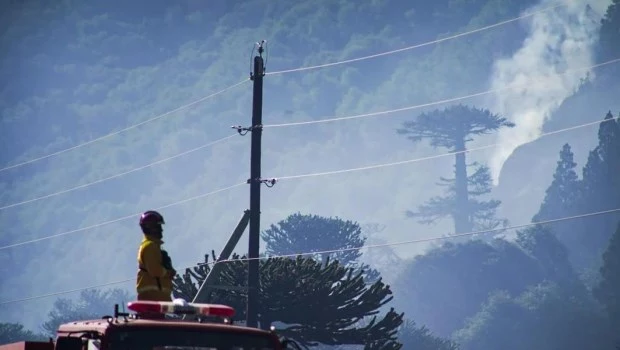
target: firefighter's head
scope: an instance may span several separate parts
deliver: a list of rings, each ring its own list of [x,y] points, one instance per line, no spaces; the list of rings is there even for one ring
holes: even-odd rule
[[[143,213],[140,218],[139,224],[141,228],[143,233],[146,235],[152,236],[156,238],[162,238],[163,234],[163,227],[162,227],[165,223],[163,216],[156,211],[150,210]]]

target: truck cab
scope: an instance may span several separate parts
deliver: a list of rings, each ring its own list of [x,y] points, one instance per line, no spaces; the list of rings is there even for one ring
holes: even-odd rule
[[[39,349],[54,350],[214,350],[271,350],[300,349],[294,342],[280,339],[273,329],[267,330],[230,324],[230,320],[236,311],[232,307],[224,305],[188,303],[181,299],[170,302],[136,301],[127,303],[127,308],[135,313],[120,313],[116,304],[113,316],[105,316],[101,319],[77,321],[59,325],[55,342],[38,342]],[[0,346],[0,350],[28,350],[29,346],[24,342]]]

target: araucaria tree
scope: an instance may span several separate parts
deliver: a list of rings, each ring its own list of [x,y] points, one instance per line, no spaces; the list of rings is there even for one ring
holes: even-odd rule
[[[279,258],[260,260],[260,281],[258,318],[261,328],[267,328],[274,322],[279,322],[285,325],[278,333],[295,340],[305,347],[319,343],[328,345],[357,344],[365,345],[366,350],[396,350],[401,348],[401,344],[397,342],[397,331],[403,320],[403,314],[398,314],[392,309],[381,317],[377,317],[380,308],[392,299],[390,288],[379,279],[370,285],[365,281],[362,271],[342,266],[339,262],[327,260],[322,262],[309,258],[299,257],[295,259]],[[211,295],[209,302],[221,303],[233,306],[238,311],[233,321],[245,319],[245,309],[247,281],[247,261],[234,256],[231,261],[226,262],[214,285],[233,287],[225,291],[217,290]],[[192,300],[198,288],[204,281],[209,271],[209,265],[205,264],[192,269],[187,269],[182,276],[176,276],[174,282],[174,296]],[[371,318],[365,327],[355,327],[361,319]],[[204,262],[208,263],[207,255]]]
[[[362,233],[362,229],[358,223],[350,220],[345,220],[338,217],[327,217],[309,214],[294,213],[261,233],[262,238],[266,243],[265,251],[269,256],[288,255],[302,253],[312,253],[314,259],[325,262],[328,257],[332,260],[338,260],[340,264],[346,267],[354,267],[363,270],[367,281],[375,281],[379,276],[379,272],[362,263],[358,260],[362,254],[360,250],[366,242],[366,238]]]
[[[361,254],[359,248],[363,247],[366,239],[362,234],[361,226],[350,220],[308,214],[294,213],[261,233],[262,238],[266,243],[265,252],[269,255],[285,255],[306,252],[318,252],[313,258],[324,261],[329,256],[333,260],[337,260],[343,265],[348,265],[357,261]],[[338,249],[343,249],[342,251],[329,253],[318,253]]]
[[[486,110],[462,105],[454,105],[441,110],[437,110],[419,115],[415,121],[405,122],[397,132],[408,137],[412,142],[418,142],[424,139],[428,139],[434,148],[445,148],[455,153],[454,178],[440,178],[442,185],[447,186],[445,195],[431,198],[426,204],[420,206],[418,212],[408,212],[408,216],[418,218],[421,223],[429,224],[450,215],[454,221],[455,233],[462,233],[477,230],[494,229],[507,221],[495,218],[495,211],[501,202],[497,200],[484,201],[476,198],[491,192],[491,179],[489,170],[487,166],[475,163],[471,164],[475,169],[472,174],[468,175],[466,159],[466,144],[476,136],[494,132],[503,127],[514,127],[515,124]]]

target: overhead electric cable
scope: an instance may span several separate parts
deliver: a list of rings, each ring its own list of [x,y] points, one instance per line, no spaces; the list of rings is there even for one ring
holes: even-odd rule
[[[344,173],[382,168],[435,159],[462,153],[472,152],[495,147],[500,143],[496,143],[483,146],[472,148],[462,151],[449,152],[430,156],[368,166],[337,170],[285,176],[275,178],[277,181],[312,177],[332,175]],[[123,217],[82,228],[64,232],[57,234],[40,238],[0,247],[1,250],[24,245],[62,236],[73,233],[79,232],[136,217],[140,214],[134,214]],[[616,119],[609,119],[590,122],[553,131],[543,133],[536,139],[522,143],[524,144],[531,143],[542,137],[560,133],[606,122],[611,121]],[[193,197],[169,204],[159,208],[161,209],[173,206],[204,197],[246,184],[245,182],[212,192]]]
[[[571,220],[614,213],[620,213],[620,208],[607,210],[559,218],[503,227],[492,229],[473,231],[457,234],[451,233],[444,236],[433,237],[389,243],[383,243],[361,246],[363,247],[346,248],[290,254],[261,257],[253,259],[248,258],[230,259],[222,260],[216,263],[256,260],[262,260],[272,258],[292,258],[300,256],[328,254],[357,250],[369,249],[383,247],[396,246],[437,241],[446,240],[468,236],[498,232],[554,223]],[[197,265],[209,265],[217,262],[203,263]]]
[[[260,257],[252,259],[247,258],[231,259],[227,259],[213,262],[196,264],[183,268],[184,269],[192,268],[204,265],[211,265],[217,263],[236,262],[241,261],[258,260],[262,260],[274,258],[284,258],[322,254],[328,254],[356,250],[369,249],[381,247],[396,246],[445,240],[462,237],[495,232],[518,229],[522,228],[559,222],[620,212],[620,208],[607,210],[546,220],[492,229],[482,230],[436,237],[431,237],[427,238],[388,243],[375,244],[352,248],[344,248],[320,251],[303,252],[292,254],[269,256]],[[123,280],[110,282],[86,287],[62,291],[18,299],[11,300],[0,302],[0,305],[15,303],[61,295],[79,291],[108,286],[135,281],[135,277]]]
[[[273,75],[297,72],[323,68],[355,62],[366,60],[374,58],[393,54],[418,48],[450,40],[480,32],[533,16],[567,5],[563,3],[561,3],[556,5],[545,8],[510,19],[476,29],[439,39],[398,49],[356,58],[344,60],[336,62],[328,63],[317,65],[297,68],[272,72],[267,72],[266,75]]]
[[[119,173],[94,181],[49,194],[23,201],[0,207],[0,211],[6,209],[34,202],[70,192],[97,184],[127,175],[137,171],[143,170],[155,165],[163,163],[188,154],[222,142],[238,135],[234,134],[228,136],[177,154],[172,156],[167,157],[133,169]]]
[[[249,77],[240,82],[194,101],[182,106],[149,119],[138,123],[96,138],[74,146],[64,149],[42,156],[15,164],[6,166],[0,169],[0,172],[15,168],[52,157],[58,155],[89,145],[108,138],[151,122],[188,108],[205,101],[240,85],[250,80]]]
[[[454,102],[480,96],[494,93],[523,86],[532,85],[531,81],[524,83],[515,83],[499,88],[484,91],[463,96],[457,97],[431,102],[394,109],[382,111],[347,116],[313,120],[306,121],[264,125],[263,128],[270,128],[296,126],[350,120],[385,115],[427,107]],[[552,75],[562,75],[576,71],[587,70],[603,66],[620,62],[620,58],[616,58],[605,62],[585,67],[571,69]]]
[[[56,234],[35,239],[12,244],[0,247],[0,250],[2,250],[46,240],[62,236],[87,230],[122,221],[139,217],[141,213],[137,213],[107,221],[81,228],[63,232]],[[155,210],[159,210],[196,200],[238,187],[246,184],[246,181],[235,185],[230,186],[206,193],[194,196],[153,209]]]
[[[475,147],[460,151],[456,151],[433,155],[424,157],[392,162],[354,168],[345,169],[330,171],[310,173],[294,175],[275,177],[277,181],[302,178],[322,176],[332,175],[359,171],[376,169],[400,165],[418,162],[450,156],[462,153],[467,153],[496,147],[500,145],[500,143],[495,143],[487,145]],[[526,144],[534,142],[543,137],[568,131],[599,124],[615,120],[613,119],[605,119],[586,123],[540,134],[537,138],[523,143],[521,144]]]

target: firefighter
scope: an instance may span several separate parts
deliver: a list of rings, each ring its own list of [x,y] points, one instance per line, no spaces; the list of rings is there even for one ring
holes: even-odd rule
[[[171,260],[167,253],[161,249],[163,234],[163,226],[165,222],[163,217],[160,213],[150,210],[143,213],[140,218],[139,224],[142,230],[144,237],[138,251],[138,262],[139,270],[137,276],[137,281],[136,288],[139,300],[164,301],[171,301],[172,285],[172,279],[176,273],[172,266]]]

